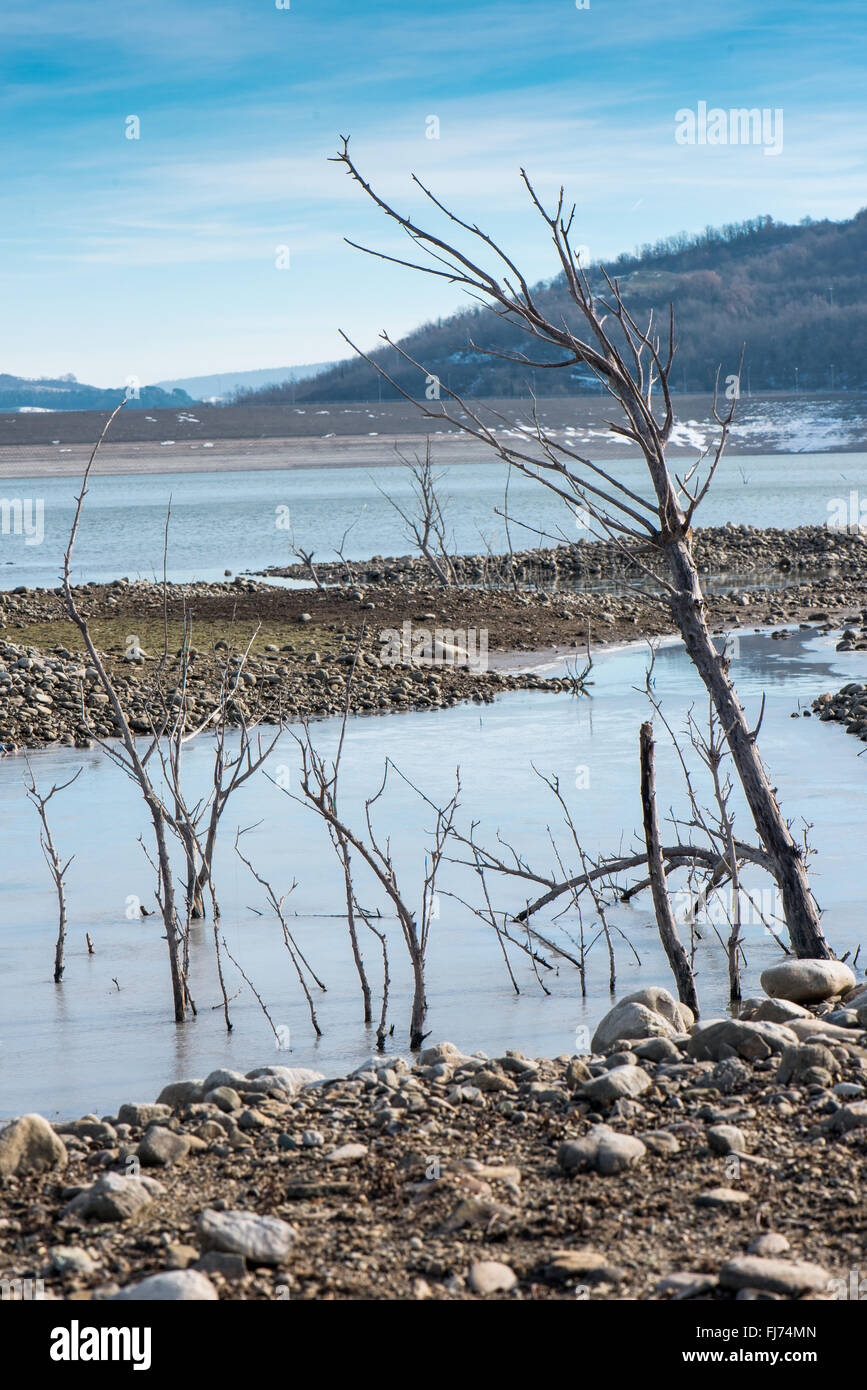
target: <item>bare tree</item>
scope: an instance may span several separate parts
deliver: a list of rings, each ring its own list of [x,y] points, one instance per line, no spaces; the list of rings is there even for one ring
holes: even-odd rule
[[[25,782],[26,794],[36,809],[41,823],[40,834],[40,845],[54,883],[58,900],[58,934],[55,947],[54,982],[61,983],[65,968],[64,956],[67,921],[67,909],[64,879],[74,856],[63,862],[58,854],[52,835],[48,819],[47,809],[52,798],[73,784],[81,774],[82,767],[64,783],[52,786],[50,791],[44,796],[39,792],[29,759],[25,759],[30,779],[29,785]]]
[[[649,472],[650,499],[543,427],[533,401],[527,447],[493,431],[491,416],[446,387],[438,408],[416,400],[375,360],[360,352],[402,397],[412,402],[428,418],[445,421],[491,448],[502,460],[543,484],[570,505],[580,502],[590,516],[662,589],[689,656],[711,696],[760,839],[780,889],[788,932],[797,956],[826,958],[831,954],[821,928],[819,910],[809,889],[804,855],[780,809],[756,743],[757,728],[751,728],[731,680],[726,657],[718,653],[709,630],[692,541],[692,523],[724,454],[734,414],[736,395],[721,413],[715,391],[713,412],[720,431],[714,448],[702,450],[692,467],[678,477],[665,458],[675,419],[669,379],[676,347],[672,309],[663,349],[651,323],[642,329],[627,309],[618,284],[602,272],[602,294],[592,287],[570,238],[576,208],[567,208],[562,188],[553,211],[545,208],[524,170],[520,172],[529,196],[551,238],[580,329],[547,319],[536,294],[516,264],[491,236],[451,211],[415,177],[413,182],[438,212],[476,247],[482,259],[493,256],[495,269],[488,269],[455,244],[427,230],[386,202],[359,173],[345,138],[335,159],[383,212],[405,232],[416,251],[429,256],[429,262],[404,259],[349,242],[358,249],[459,286],[554,355],[535,359],[520,351],[500,352],[470,344],[473,350],[543,371],[584,364],[595,374],[620,411],[622,420],[608,422],[611,432],[639,449]],[[639,558],[640,545],[664,558],[668,578],[660,578]],[[426,368],[383,332],[382,339],[405,362],[426,375]]]
[[[641,725],[640,737],[641,796],[650,885],[659,934],[677,984],[679,998],[698,1017],[699,1008],[693,971],[687,954],[679,937],[666,883],[665,864],[662,851],[656,803],[654,745],[651,722],[647,721]]]
[[[410,474],[416,507],[414,515],[403,508],[400,503],[375,482],[377,489],[405,522],[407,538],[413,541],[428,563],[438,581],[446,587],[457,583],[454,565],[447,548],[446,524],[436,487],[444,475],[434,473],[432,465],[431,441],[428,435],[423,460],[416,454],[412,459],[408,458],[395,446],[395,452]]]
[[[379,789],[364,802],[365,832],[354,832],[338,811],[338,784],[345,720],[337,753],[330,767],[316,749],[306,724],[303,738],[295,735],[302,757],[300,780],[302,797],[283,788],[292,799],[316,812],[333,833],[334,840],[344,846],[342,854],[353,851],[368,868],[386,895],[396,915],[409,957],[413,978],[413,988],[410,1024],[410,1048],[415,1051],[422,1045],[427,1008],[425,969],[431,927],[437,911],[436,879],[444,857],[445,846],[453,828],[461,781],[456,776],[456,790],[444,807],[436,807],[432,849],[426,856],[426,869],[419,912],[412,911],[400,887],[389,838],[383,840],[373,826],[373,810],[385,792],[390,768],[403,775],[387,758]],[[357,899],[352,888],[352,900],[357,911]],[[387,988],[388,976],[386,961],[385,980]]]
[[[111,711],[118,743],[93,735],[103,751],[139,788],[153,824],[156,856],[144,850],[157,875],[157,898],[165,928],[175,1021],[184,1022],[189,1008],[195,1011],[188,985],[190,919],[203,910],[203,889],[207,883],[217,915],[211,872],[214,843],[227,798],[261,767],[276,742],[254,750],[237,698],[249,645],[231,678],[226,669],[217,698],[206,716],[193,721],[189,702],[190,631],[184,615],[185,638],[174,669],[170,669],[168,649],[168,587],[165,577],[166,557],[164,548],[163,610],[164,616],[164,653],[156,667],[148,714],[148,730],[139,746],[106,662],[96,647],[86,618],[77,603],[71,580],[72,557],[94,462],[122,402],[108,419],[86,465],[63,563],[62,588],[66,609],[78,629]],[[189,806],[181,783],[182,753],[188,743],[211,727],[217,731],[212,797]],[[179,914],[171,847],[177,841],[183,847],[187,872],[187,902],[186,925]],[[237,754],[226,753],[225,730],[233,711],[243,730]],[[81,713],[83,724],[91,731],[82,688]],[[219,967],[219,941],[215,925],[215,942]],[[155,766],[161,776],[151,776]],[[170,508],[166,523],[166,546]]]

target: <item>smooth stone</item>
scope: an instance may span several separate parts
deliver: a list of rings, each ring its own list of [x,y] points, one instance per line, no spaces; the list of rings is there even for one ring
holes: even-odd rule
[[[748,1194],[726,1187],[718,1187],[702,1192],[696,1196],[695,1201],[697,1206],[713,1208],[731,1208],[746,1205],[751,1199]]]
[[[226,1085],[221,1085],[205,1092],[204,1103],[216,1105],[223,1113],[231,1113],[240,1109],[242,1104],[240,1094],[234,1089]]]
[[[839,961],[802,959],[783,962],[764,971],[761,976],[761,988],[772,998],[780,998],[803,1004],[818,1003],[851,989],[856,985],[856,978],[849,966]]]
[[[117,1221],[130,1219],[138,1215],[150,1206],[155,1197],[163,1193],[164,1187],[153,1179],[129,1177],[114,1173],[104,1173],[93,1185],[77,1195],[62,1213],[62,1217],[73,1216],[91,1217],[104,1221]]]
[[[591,1042],[591,1052],[595,1054],[603,1052],[614,1043],[658,1037],[672,1038],[678,1030],[662,1016],[642,1003],[625,1000],[615,1006],[605,1015],[597,1026]]]
[[[652,1080],[643,1069],[633,1065],[622,1065],[609,1070],[605,1074],[582,1086],[581,1095],[592,1102],[613,1102],[621,1097],[633,1097],[641,1094],[652,1086]]]
[[[190,1149],[190,1141],[186,1136],[159,1126],[153,1126],[148,1130],[135,1152],[143,1166],[168,1166],[186,1156]]]
[[[346,1164],[356,1162],[368,1156],[368,1147],[361,1143],[348,1143],[337,1148],[325,1156],[325,1161],[334,1164]]]
[[[774,1232],[766,1232],[753,1240],[747,1247],[747,1254],[765,1257],[777,1256],[787,1252],[790,1248],[790,1243],[782,1234]]]
[[[217,1301],[219,1296],[213,1284],[204,1274],[192,1269],[166,1271],[150,1276],[111,1295],[109,1301]]]
[[[784,1049],[776,1075],[776,1079],[782,1086],[800,1080],[806,1072],[816,1069],[821,1069],[832,1075],[839,1071],[839,1066],[832,1052],[822,1044],[801,1044]]]
[[[715,1153],[723,1155],[731,1153],[746,1153],[746,1140],[742,1131],[737,1126],[726,1124],[719,1124],[708,1129],[706,1135],[711,1150]]]
[[[86,1251],[78,1247],[70,1246],[58,1246],[52,1248],[50,1252],[51,1263],[55,1271],[62,1275],[69,1274],[83,1276],[90,1276],[96,1272],[98,1265]]]
[[[558,1250],[553,1252],[544,1263],[543,1272],[547,1278],[555,1280],[565,1280],[575,1277],[594,1283],[602,1282],[616,1284],[625,1279],[625,1272],[620,1268],[612,1264],[604,1254],[591,1248],[575,1250]]]
[[[65,1144],[46,1120],[38,1114],[30,1113],[16,1119],[6,1125],[0,1133],[0,1177],[21,1176],[64,1168],[69,1160]]]
[[[742,1021],[761,1021],[787,1024],[791,1020],[811,1017],[809,1010],[802,1005],[785,999],[744,1000],[737,1017]]]
[[[204,1095],[204,1082],[200,1079],[191,1079],[171,1083],[164,1087],[157,1098],[157,1104],[169,1106],[173,1109],[182,1108],[187,1105],[202,1102]]]
[[[695,1021],[695,1016],[690,1008],[676,999],[667,989],[659,986],[649,986],[625,996],[619,1003],[624,1004],[634,1003],[643,1005],[662,1017],[678,1031],[686,1031]]]
[[[797,1296],[809,1292],[825,1291],[832,1277],[823,1267],[812,1263],[768,1258],[757,1255],[739,1255],[725,1262],[720,1271],[720,1283],[722,1287],[733,1289],[754,1289]]]
[[[325,1080],[324,1074],[311,1068],[291,1067],[280,1065],[270,1065],[261,1067],[247,1073],[247,1079],[253,1081],[263,1077],[276,1082],[285,1089],[289,1097],[293,1097],[304,1088]]]
[[[679,1049],[670,1038],[657,1037],[644,1040],[635,1044],[634,1049],[635,1054],[639,1060],[645,1060],[658,1063],[668,1061],[679,1061],[681,1055]]]
[[[159,1103],[126,1103],[120,1107],[117,1118],[118,1122],[145,1129],[155,1123],[170,1118],[171,1112],[170,1106]]]
[[[514,1271],[506,1264],[496,1261],[480,1261],[473,1264],[469,1270],[468,1283],[471,1290],[477,1294],[484,1295],[499,1292],[508,1292],[518,1284],[518,1278]]]
[[[198,1231],[203,1247],[242,1255],[254,1264],[278,1265],[286,1260],[296,1235],[294,1227],[281,1219],[243,1211],[220,1212],[206,1209],[198,1219]]]
[[[787,1026],[795,1035],[798,1040],[805,1041],[815,1038],[819,1039],[826,1038],[848,1043],[855,1041],[852,1030],[830,1023],[823,1019],[795,1019]]]
[[[733,1055],[749,1061],[762,1060],[798,1041],[790,1026],[764,1022],[742,1022],[731,1019],[713,1021],[699,1028],[692,1034],[687,1049],[687,1054],[698,1060],[711,1060],[718,1061]]]
[[[678,1271],[667,1275],[656,1284],[656,1292],[664,1294],[669,1293],[673,1294],[679,1299],[686,1299],[696,1297],[717,1287],[719,1281],[716,1275],[698,1272]]]

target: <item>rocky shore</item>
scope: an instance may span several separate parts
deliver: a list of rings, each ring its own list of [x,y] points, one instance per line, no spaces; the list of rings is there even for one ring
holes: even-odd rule
[[[595,543],[517,557],[516,585],[501,574],[482,581],[474,566],[489,564],[488,558],[462,561],[462,586],[448,589],[432,585],[417,560],[370,562],[355,578],[307,589],[288,589],[238,576],[220,584],[161,585],[123,580],[76,589],[76,600],[116,681],[120,699],[135,731],[145,734],[161,708],[154,691],[157,680],[168,700],[175,698],[180,674],[178,655],[189,622],[193,637],[189,715],[192,721],[213,707],[227,672],[231,680],[249,643],[251,649],[229,712],[230,720],[322,717],[343,711],[348,677],[359,636],[363,641],[350,696],[351,711],[366,714],[449,706],[467,700],[485,704],[509,688],[569,691],[570,681],[506,669],[503,659],[476,671],[450,658],[421,664],[387,659],[385,633],[410,629],[455,635],[484,634],[487,652],[518,664],[521,652],[572,654],[582,667],[587,647],[669,635],[674,625],[662,601],[622,586],[633,578],[617,548]],[[844,630],[841,650],[867,649],[867,584],[862,537],[816,527],[767,532],[732,527],[697,533],[696,546],[704,572],[727,577],[708,586],[708,612],[717,633],[768,626],[782,639],[789,625]],[[0,594],[0,751],[59,743],[84,745],[93,736],[117,733],[108,703],[56,590],[20,590]],[[549,587],[533,587],[549,564]]]
[[[818,526],[790,528],[760,528],[730,523],[722,527],[695,529],[694,552],[699,571],[705,575],[782,576],[835,573],[845,580],[862,580],[867,548],[867,536],[861,532]],[[559,546],[517,550],[511,554],[458,556],[452,560],[460,584],[507,583],[536,584],[554,588],[579,581],[591,583],[603,580],[644,580],[647,565],[658,574],[665,570],[658,553],[648,545],[589,539]],[[430,567],[422,556],[374,557],[370,561],[350,563],[350,580],[366,584],[397,583],[409,586],[430,581]],[[338,584],[347,581],[347,565],[333,562],[315,565],[321,581]],[[267,573],[302,579],[309,578],[309,569],[301,563],[283,567],[271,567]]]
[[[647,988],[616,1003],[580,1054],[535,1060],[514,1049],[501,1057],[465,1056],[450,1042],[427,1048],[414,1060],[378,1056],[348,1077],[329,1078],[281,1064],[172,1082],[151,1102],[126,1102],[113,1114],[52,1125],[37,1115],[21,1117],[0,1132],[0,1272],[8,1296],[74,1300],[463,1299],[822,1300],[866,1297],[859,1271],[867,1232],[867,987],[840,961],[787,961],[762,975],[763,997],[743,1002],[737,1018],[698,1021],[663,988]]]

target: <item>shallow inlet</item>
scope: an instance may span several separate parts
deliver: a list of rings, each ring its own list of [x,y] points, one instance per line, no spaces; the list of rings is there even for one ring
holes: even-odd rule
[[[274,1022],[290,1028],[291,1051],[279,1051],[258,1005],[229,961],[226,966],[234,1031],[227,1037],[220,1009],[210,920],[194,930],[191,986],[199,1010],[197,1020],[179,1028],[171,1020],[168,966],[158,916],[136,917],[135,899],[155,910],[152,871],[136,838],[147,830],[136,791],[98,751],[64,750],[35,753],[30,761],[43,788],[85,765],[85,774],[51,806],[59,852],[76,856],[67,876],[70,918],[65,982],[51,982],[57,906],[39,849],[36,815],[23,796],[21,757],[0,760],[0,1116],[37,1110],[49,1116],[112,1112],[125,1100],[152,1100],[167,1081],[225,1066],[246,1070],[269,1061],[310,1066],[334,1075],[370,1057],[374,1034],[365,1028],[342,908],[342,879],[322,825],[263,777],[231,803],[215,874],[229,949],[265,999]],[[357,824],[361,800],[377,789],[385,752],[428,795],[443,802],[451,792],[456,764],[461,766],[463,824],[478,818],[482,843],[493,844],[498,829],[533,864],[552,866],[547,826],[552,828],[572,865],[557,806],[530,766],[559,776],[588,853],[630,846],[639,823],[637,737],[649,706],[641,693],[648,649],[641,644],[597,656],[589,699],[519,691],[486,705],[351,720],[344,754],[343,810]],[[743,636],[733,672],[750,715],[757,714],[762,691],[768,696],[760,744],[787,815],[812,822],[813,882],[830,942],[840,955],[864,941],[863,854],[867,774],[859,741],[813,719],[789,717],[822,691],[867,676],[867,653],[834,653],[832,639],[797,632],[787,641]],[[544,996],[523,954],[511,953],[521,995],[513,993],[494,934],[445,890],[478,904],[480,895],[470,872],[453,867],[443,876],[429,954],[429,1030],[433,1040],[449,1038],[468,1051],[518,1048],[533,1056],[572,1053],[580,1026],[592,1028],[610,1004],[605,943],[598,941],[588,956],[588,996],[582,1001],[577,972],[568,963],[542,973],[551,994]],[[231,848],[235,827],[255,822],[244,851],[280,893],[299,880],[288,902],[294,932],[328,990],[314,995],[324,1036],[316,1040],[279,931],[260,890]],[[397,776],[378,809],[378,825],[389,828],[401,885],[416,904],[431,813]],[[618,994],[671,980],[646,898],[611,914],[641,958],[640,967],[625,940],[616,940]],[[677,730],[691,705],[703,717],[703,692],[679,645],[660,647],[655,666],[656,693]],[[727,960],[711,926],[705,923],[696,956],[702,1012],[709,1017],[727,1010]],[[391,940],[393,1052],[406,1050],[409,974],[395,921],[386,918]],[[664,731],[657,726],[659,813],[685,809],[681,777]],[[759,972],[780,953],[760,923],[746,927],[745,993],[757,991]],[[204,741],[189,750],[188,775],[205,787],[211,750]],[[295,785],[298,751],[288,733],[272,757],[270,771],[289,768]],[[361,930],[364,954],[375,991],[381,978],[378,942]],[[330,719],[312,726],[322,752],[335,748],[338,723]],[[521,886],[495,884],[496,904],[515,909],[523,902]],[[359,897],[372,908],[380,898],[359,873]],[[578,921],[571,911],[560,924],[574,934]],[[742,808],[737,833],[752,839]],[[94,939],[95,955],[86,955],[85,931]]]

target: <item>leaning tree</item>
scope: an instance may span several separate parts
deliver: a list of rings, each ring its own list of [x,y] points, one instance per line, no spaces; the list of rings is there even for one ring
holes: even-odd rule
[[[726,652],[718,652],[711,635],[692,545],[692,523],[723,456],[735,410],[736,390],[722,411],[715,387],[713,413],[720,431],[714,448],[701,451],[698,461],[680,478],[665,457],[675,421],[670,376],[676,347],[673,308],[670,312],[664,348],[651,320],[641,328],[625,304],[618,282],[599,270],[600,294],[593,287],[570,237],[576,208],[566,206],[562,187],[554,211],[547,211],[523,168],[520,174],[532,203],[550,233],[573,312],[558,322],[547,316],[539,295],[503,248],[477,225],[459,218],[414,175],[413,183],[454,230],[454,242],[437,235],[397,211],[360,175],[345,137],[335,159],[387,217],[397,224],[427,260],[407,259],[346,240],[357,249],[462,287],[489,309],[542,346],[539,360],[522,351],[504,351],[469,343],[474,352],[537,369],[554,370],[582,364],[591,370],[621,411],[621,419],[607,422],[611,431],[639,449],[647,468],[652,493],[645,497],[612,472],[584,456],[542,424],[533,400],[531,434],[518,444],[494,428],[492,415],[440,383],[440,400],[419,402],[378,361],[362,352],[344,333],[344,339],[400,394],[430,418],[443,420],[488,446],[510,466],[536,479],[573,507],[577,504],[661,587],[687,651],[709,693],[723,729],[742,788],[779,891],[793,949],[799,957],[827,957],[831,954],[822,932],[819,910],[809,888],[804,852],[783,815],[757,748],[758,726],[751,728],[732,682]],[[381,340],[404,362],[430,378],[426,368],[383,331]],[[663,560],[663,577],[642,560],[630,541],[649,548]]]

